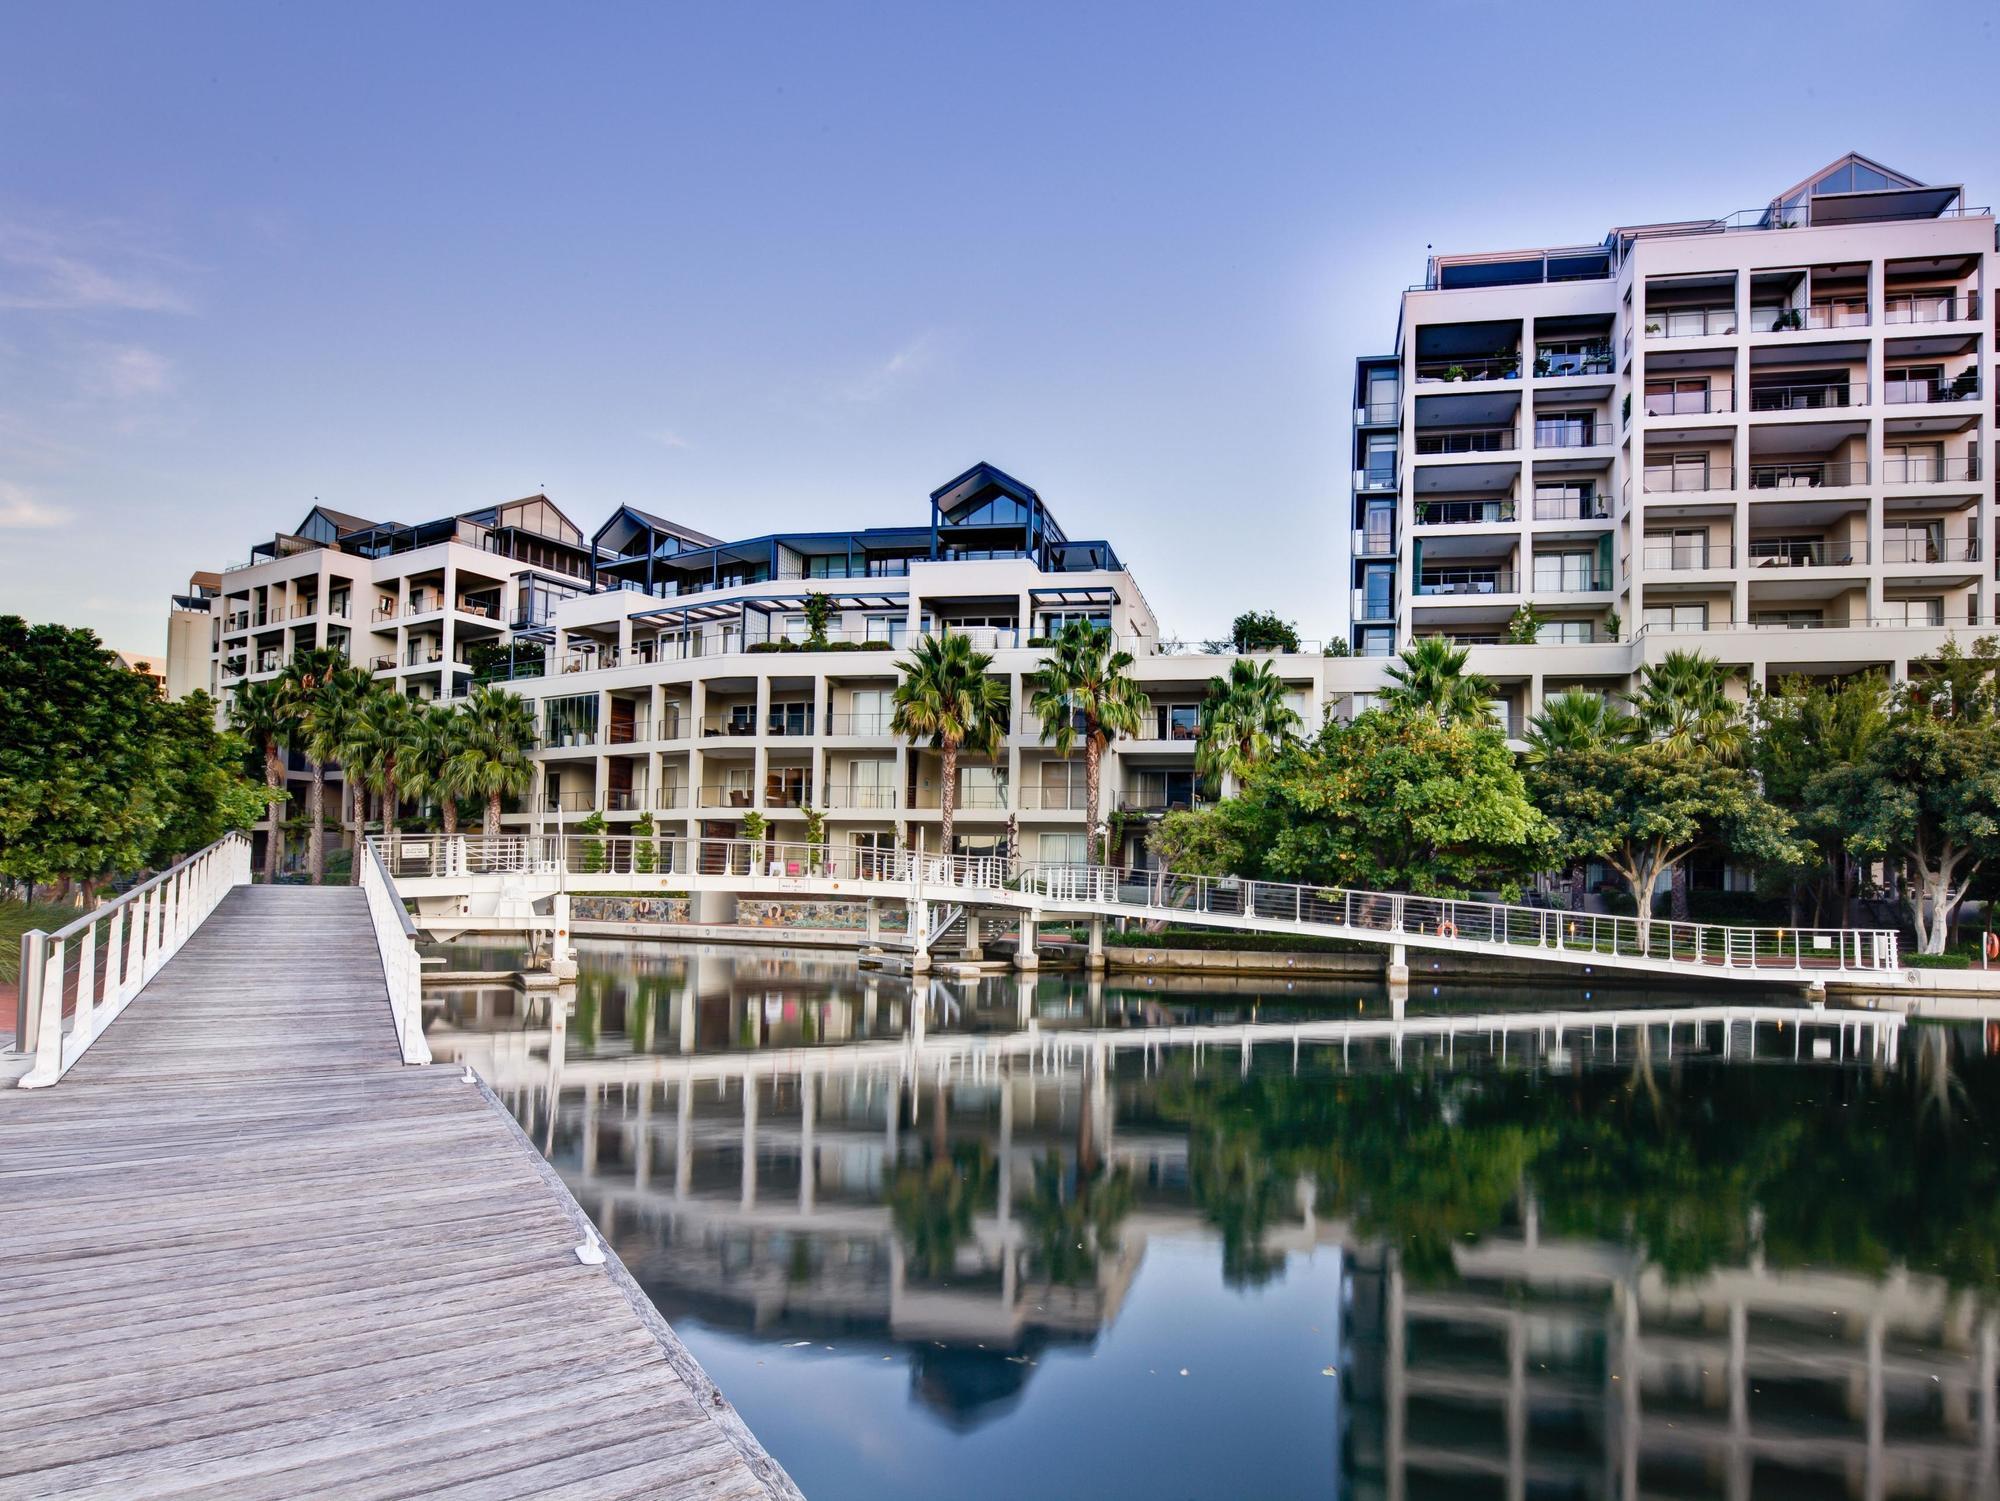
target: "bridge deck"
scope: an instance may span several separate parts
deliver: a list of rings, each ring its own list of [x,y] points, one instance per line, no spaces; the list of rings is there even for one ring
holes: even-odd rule
[[[798,1496],[618,1264],[580,1265],[583,1213],[490,1093],[447,1068],[402,1065],[365,903],[358,889],[238,888],[55,1089],[0,1092],[0,1403],[9,1431],[0,1449],[0,1497],[534,1496],[760,1498]]]

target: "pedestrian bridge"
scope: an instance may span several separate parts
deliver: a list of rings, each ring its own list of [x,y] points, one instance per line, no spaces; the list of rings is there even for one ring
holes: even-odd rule
[[[1398,964],[1410,949],[1687,979],[1822,985],[1831,979],[1895,985],[1906,981],[1894,930],[1754,927],[1558,911],[1531,906],[1246,879],[953,855],[730,840],[573,835],[409,836],[372,841],[404,895],[418,901],[422,924],[454,929],[566,927],[567,898],[594,892],[701,893],[907,903],[916,951],[942,929],[932,909],[953,907],[1018,917],[1024,951],[1031,951],[1034,925],[1078,918],[1091,925],[1094,944],[1103,919],[1346,940],[1387,949]]]

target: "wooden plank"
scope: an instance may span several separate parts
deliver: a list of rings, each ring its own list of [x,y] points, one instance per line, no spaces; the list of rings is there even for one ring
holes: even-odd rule
[[[0,1497],[91,1496],[137,1501],[168,1497],[632,1496],[794,1501],[799,1495],[616,1262],[586,1268],[571,1254],[588,1221],[492,1093],[446,1070],[403,1067],[365,901],[353,888],[247,888],[235,890],[58,1085],[42,1092],[0,1091],[0,1202],[8,1237],[0,1381],[15,1435],[0,1451]]]

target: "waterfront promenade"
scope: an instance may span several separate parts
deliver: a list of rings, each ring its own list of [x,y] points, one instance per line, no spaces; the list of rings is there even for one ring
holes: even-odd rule
[[[591,1235],[583,1212],[489,1091],[454,1068],[403,1064],[366,901],[357,888],[238,887],[54,1088],[0,1091],[0,1201],[8,1248],[0,1384],[12,1436],[0,1458],[0,1498],[27,1497],[648,1497],[748,1501],[799,1496],[614,1258],[587,1265],[574,1252]]]

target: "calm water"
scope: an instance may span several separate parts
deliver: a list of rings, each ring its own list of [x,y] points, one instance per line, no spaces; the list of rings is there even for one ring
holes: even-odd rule
[[[923,984],[868,975],[844,957],[689,946],[584,944],[582,977],[554,1001],[497,988],[437,996],[433,1050],[474,1062],[507,1099],[662,1311],[813,1501],[1014,1498],[1994,1497],[2000,1279],[2000,1027],[1946,1026],[1731,993],[1736,1012],[1600,990],[1581,1029],[1582,992],[1419,991],[1399,1039],[1372,988],[1267,982],[1087,984],[1079,977]],[[454,967],[511,960],[459,946]]]

